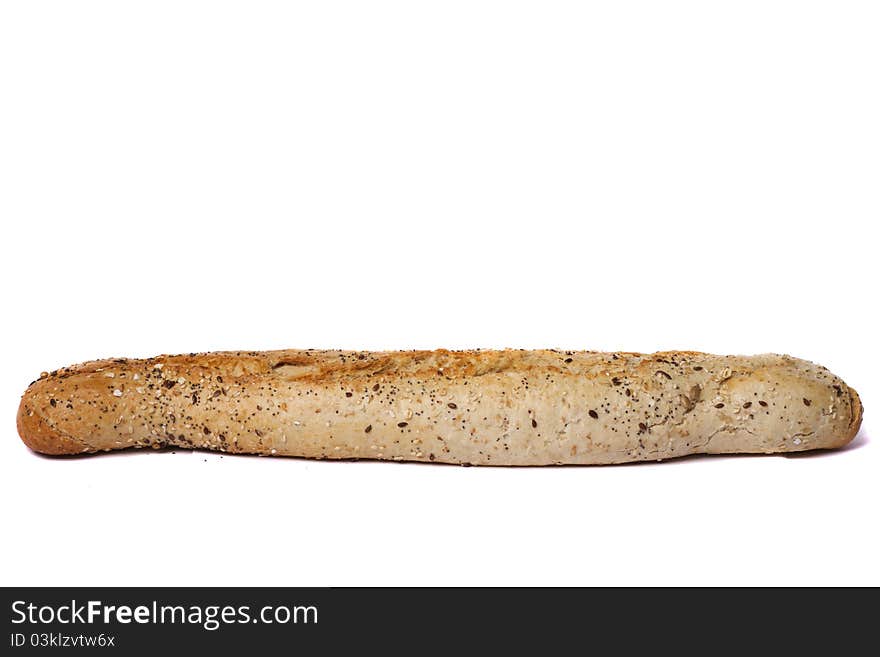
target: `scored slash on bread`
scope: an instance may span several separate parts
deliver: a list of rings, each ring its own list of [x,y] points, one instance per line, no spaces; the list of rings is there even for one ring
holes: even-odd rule
[[[431,351],[369,352],[323,350],[286,350],[263,352],[227,352],[94,361],[45,373],[24,392],[17,418],[18,434],[31,449],[46,454],[80,454],[129,448],[174,446],[236,453],[336,459],[359,458],[483,465],[605,464],[664,459],[700,453],[777,453],[841,447],[854,438],[861,423],[862,407],[857,393],[825,368],[804,360],[780,355],[726,356],[674,351],[650,354],[547,350]]]

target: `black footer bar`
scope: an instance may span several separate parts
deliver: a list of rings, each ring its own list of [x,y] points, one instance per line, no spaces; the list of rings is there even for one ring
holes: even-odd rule
[[[261,654],[290,654],[293,650],[393,649],[415,653],[440,650],[471,651],[477,649],[553,652],[574,649],[603,654],[641,650],[691,649],[710,654],[718,648],[746,650],[776,648],[789,653],[799,644],[814,651],[826,647],[838,654],[850,644],[855,649],[872,628],[876,596],[875,590],[811,589],[611,589],[323,588],[5,588],[3,594],[5,629],[3,655],[45,650],[84,650],[130,654],[183,649],[259,650]]]

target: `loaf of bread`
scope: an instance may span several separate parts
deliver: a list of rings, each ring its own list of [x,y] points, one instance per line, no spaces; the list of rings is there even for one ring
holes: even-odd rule
[[[31,449],[46,454],[78,454],[130,448],[175,446],[236,453],[336,459],[378,459],[484,465],[604,464],[663,459],[703,453],[777,453],[841,447],[851,441],[859,429],[863,409],[855,391],[823,367],[785,355],[718,356],[694,352],[666,352],[651,354],[545,350],[363,352],[312,350],[227,352],[94,361],[43,374],[23,394],[17,418],[18,434]]]

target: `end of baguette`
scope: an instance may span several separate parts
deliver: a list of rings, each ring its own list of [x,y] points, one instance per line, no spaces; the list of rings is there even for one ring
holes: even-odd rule
[[[855,389],[847,386],[850,400],[851,417],[849,426],[843,440],[839,446],[843,446],[849,443],[855,438],[859,431],[861,426],[863,414],[863,407],[859,396]]]
[[[23,442],[32,450],[39,453],[49,455],[69,455],[80,454],[92,451],[87,446],[56,429],[39,411],[31,401],[29,389],[22,398],[18,410],[16,422],[18,433]]]

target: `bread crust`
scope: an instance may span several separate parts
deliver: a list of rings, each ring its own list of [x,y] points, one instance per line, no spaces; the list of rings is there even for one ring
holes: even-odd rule
[[[842,447],[857,435],[863,410],[857,393],[823,367],[787,355],[721,356],[676,350],[651,354],[545,350],[359,352],[326,350],[285,350],[264,352],[226,352],[93,361],[42,374],[23,394],[17,417],[18,433],[29,448],[44,454],[78,454],[129,448],[174,446],[237,453],[343,459],[360,458],[493,465],[601,464],[664,459],[700,453],[777,453]]]

